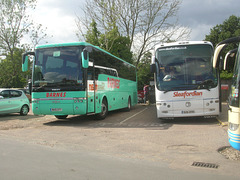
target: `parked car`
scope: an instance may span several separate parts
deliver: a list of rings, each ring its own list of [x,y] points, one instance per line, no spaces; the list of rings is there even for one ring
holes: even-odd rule
[[[138,93],[138,103],[143,103],[144,101],[144,91],[143,90],[139,90]]]
[[[29,111],[30,104],[28,99],[24,92],[20,90],[10,89],[4,89],[0,88],[0,114],[16,113],[20,113],[20,115],[27,115]]]
[[[29,100],[30,103],[31,101],[31,96],[29,90],[30,89],[19,89],[17,90],[22,90],[28,98]]]

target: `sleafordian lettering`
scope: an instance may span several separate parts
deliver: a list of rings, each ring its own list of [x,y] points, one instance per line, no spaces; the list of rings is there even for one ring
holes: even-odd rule
[[[57,93],[53,92],[55,93],[46,93],[46,97],[66,97],[66,92],[63,92],[59,93],[61,92]]]
[[[192,92],[188,92],[186,91],[182,93],[176,92],[174,92],[173,97],[183,97],[186,98],[184,97],[197,96],[202,96],[202,92],[198,92],[196,91]]]

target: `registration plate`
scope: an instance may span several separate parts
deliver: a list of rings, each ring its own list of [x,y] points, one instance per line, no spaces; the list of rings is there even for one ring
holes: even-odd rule
[[[62,111],[62,108],[51,108],[50,110],[54,112],[57,112]]]
[[[188,114],[195,113],[195,111],[193,110],[189,111],[182,111],[182,114]]]

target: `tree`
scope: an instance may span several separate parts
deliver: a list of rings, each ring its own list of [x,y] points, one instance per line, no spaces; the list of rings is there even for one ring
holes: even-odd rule
[[[34,48],[37,44],[38,46],[39,42],[43,40],[49,36],[46,33],[47,28],[45,26],[45,28],[41,25],[43,24],[33,24],[30,28],[30,37],[32,44],[32,48]]]
[[[128,37],[121,36],[118,30],[118,28],[115,23],[112,24],[110,24],[108,28],[108,31],[105,32],[105,34],[101,34],[100,41],[101,47],[112,54],[130,63],[133,63],[132,58],[132,53],[130,50],[129,45],[130,41]]]
[[[133,64],[133,58],[132,60],[133,55],[129,48],[130,39],[128,37],[124,37],[120,35],[115,39],[115,40],[110,51],[109,52],[118,57],[132,64]]]
[[[142,90],[144,86],[144,84],[150,84],[148,83],[152,80],[153,82],[153,75],[150,71],[151,55],[151,53],[149,52],[145,54],[142,59],[139,63],[137,70],[138,78],[138,90]]]
[[[240,17],[238,17],[233,15],[231,16],[221,24],[215,26],[211,29],[210,30],[210,34],[205,36],[205,40],[208,41],[213,42],[211,43],[215,46],[220,42],[226,39],[233,37],[240,36]],[[236,48],[239,45],[237,44],[230,44],[227,48],[223,50],[223,58],[227,52],[231,50]],[[230,72],[233,68],[234,64],[234,58],[232,58],[230,62],[229,60],[229,69],[231,69]]]
[[[19,50],[21,39],[28,34],[33,44],[32,46],[28,44],[22,46],[29,49],[38,44],[42,40],[46,37],[46,33],[44,33],[44,29],[41,24],[36,25],[30,20],[30,16],[26,13],[30,9],[34,9],[36,4],[37,0],[0,0],[0,51],[4,51],[1,55],[7,55],[7,58],[1,62],[1,87],[16,87],[16,85],[22,85],[22,79],[21,68],[18,68],[19,62],[21,62],[21,54],[19,54]],[[10,71],[6,71],[7,68]],[[16,56],[17,53],[19,57]]]
[[[84,36],[85,36],[86,42],[87,42],[96,46],[100,46],[99,37],[100,39],[100,34],[102,34],[98,31],[97,27],[97,23],[93,20],[91,24],[90,23],[90,27],[87,32]]]
[[[121,36],[115,23],[109,24],[108,29],[104,34],[99,32],[97,27],[97,23],[93,20],[86,34],[84,34],[86,41],[87,42],[100,47],[101,48],[118,57],[130,63],[133,63],[132,58],[132,53],[129,48],[129,44],[130,42],[129,38]]]
[[[20,41],[21,38],[28,32],[28,28],[32,25],[32,22],[29,22],[29,17],[27,14],[27,8],[34,8],[36,0],[0,0],[0,48],[4,50],[4,51],[8,53],[9,51],[12,61],[15,48],[19,45]]]
[[[210,30],[210,34],[205,36],[205,40],[212,42],[215,47],[219,42],[220,42],[226,39],[233,37],[240,36],[240,17],[238,17],[233,15],[231,16],[221,24],[215,26],[211,29]]]
[[[88,29],[89,25],[89,19],[94,19],[99,26],[100,32],[106,32],[108,25],[114,22],[119,29],[120,34],[125,37],[129,38],[130,42],[129,45],[129,49],[136,52],[136,64],[137,66],[144,54],[150,50],[156,43],[160,43],[169,40],[177,40],[188,37],[190,32],[188,28],[180,27],[177,22],[177,19],[174,19],[176,15],[181,2],[180,0],[112,0],[90,0],[86,2],[83,10],[86,18],[78,17],[77,23],[80,28],[79,32],[83,32],[83,28]]]
[[[26,86],[26,76],[29,75],[30,77],[30,70],[27,72],[23,72],[21,71],[22,65],[22,54],[25,52],[23,51],[25,50],[16,48],[15,50],[14,48],[13,61],[10,52],[6,57],[6,59],[2,60],[0,63],[0,87],[9,88],[18,88]]]

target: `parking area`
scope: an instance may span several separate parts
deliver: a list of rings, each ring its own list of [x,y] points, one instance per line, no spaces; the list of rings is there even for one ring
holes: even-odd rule
[[[187,169],[192,168],[193,162],[200,162],[213,163],[219,165],[219,169],[215,170],[218,173],[228,174],[234,171],[235,166],[239,167],[239,162],[227,160],[225,157],[218,153],[218,149],[229,145],[227,138],[227,127],[222,124],[215,118],[210,119],[198,118],[184,118],[169,120],[161,120],[156,117],[156,110],[155,105],[142,105],[141,104],[132,108],[131,112],[126,112],[122,110],[114,111],[109,113],[106,119],[99,121],[95,120],[94,116],[70,116],[64,120],[57,119],[53,116],[34,116],[31,111],[28,116],[18,116],[20,114],[0,115],[0,136],[11,138],[26,142],[58,149],[60,150],[77,151],[83,149],[93,152],[106,154],[112,156],[151,161],[159,161],[168,163],[170,168],[182,168]],[[219,118],[223,120],[226,116],[226,108]]]
[[[206,119],[201,117],[189,118],[183,118],[164,120],[158,119],[156,116],[156,112],[155,105],[147,105],[141,104],[134,107],[132,107],[131,111],[127,112],[124,110],[120,110],[109,112],[107,118],[103,120],[95,120],[95,117],[93,115],[85,116],[71,115],[66,119],[61,120],[57,119],[53,116],[48,115],[44,116],[35,116],[30,109],[28,116],[21,116],[20,117],[18,113],[14,113],[5,115],[0,115],[0,128],[1,130],[31,127],[48,126],[62,126],[85,127],[91,127],[117,128],[148,128],[167,129],[174,125],[179,124],[199,125],[206,124],[218,124],[219,122],[214,118]],[[221,117],[220,119],[224,121]]]

